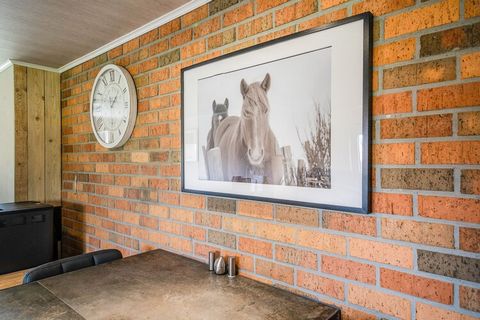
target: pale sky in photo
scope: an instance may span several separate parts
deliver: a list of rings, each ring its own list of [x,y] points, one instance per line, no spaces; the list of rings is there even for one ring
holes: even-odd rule
[[[291,145],[294,162],[300,159],[306,159],[295,128],[299,128],[300,134],[303,140],[314,124],[315,116],[315,101],[319,102],[325,112],[330,112],[331,80],[331,48],[323,49],[249,68],[218,75],[204,79],[198,81],[199,135],[199,166],[201,179],[206,179],[204,160],[201,147],[206,145],[208,132],[211,128],[212,106],[213,99],[222,104],[225,98],[229,98],[229,115],[240,116],[243,100],[240,91],[240,83],[243,78],[249,84],[253,82],[262,81],[268,72],[271,77],[271,85],[267,95],[270,106],[270,126],[276,137],[280,147]]]

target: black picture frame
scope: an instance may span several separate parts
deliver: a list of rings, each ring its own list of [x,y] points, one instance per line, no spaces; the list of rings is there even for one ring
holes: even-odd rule
[[[223,197],[282,204],[296,206],[338,211],[342,211],[365,214],[370,213],[371,203],[371,193],[370,189],[371,171],[371,114],[372,88],[372,60],[373,38],[372,34],[373,26],[373,15],[369,12],[367,12],[340,20],[318,27],[299,32],[223,55],[209,60],[186,67],[181,70],[181,142],[182,146],[181,155],[181,191],[187,193],[199,194],[209,196]],[[363,104],[362,125],[362,154],[361,177],[362,185],[361,206],[357,207],[318,203],[266,197],[246,195],[222,192],[220,190],[216,192],[192,189],[185,186],[185,73],[195,68],[230,58],[245,53],[253,51],[270,46],[292,39],[338,27],[344,25],[363,20],[363,79],[362,100]]]

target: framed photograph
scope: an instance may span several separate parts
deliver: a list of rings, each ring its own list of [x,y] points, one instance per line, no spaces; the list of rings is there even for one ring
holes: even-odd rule
[[[251,47],[182,69],[182,191],[196,193],[363,213],[369,213],[369,160],[371,80],[371,37],[372,15],[367,13],[339,21],[322,27],[301,32]]]

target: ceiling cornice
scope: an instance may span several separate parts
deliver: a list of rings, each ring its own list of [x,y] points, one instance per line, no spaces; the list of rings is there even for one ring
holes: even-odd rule
[[[11,66],[12,66],[12,64],[11,60],[8,60],[6,61],[0,65],[0,72],[2,72],[7,69]]]
[[[2,72],[13,64],[61,73],[81,64],[106,52],[140,36],[173,20],[201,6],[210,2],[212,0],[191,0],[191,1],[148,23],[92,51],[70,62],[59,68],[54,68],[37,65],[12,59],[8,60],[2,64],[0,64],[0,72]]]
[[[87,54],[57,69],[57,72],[61,73],[95,57],[104,53],[140,36],[173,20],[201,6],[210,2],[212,0],[191,0],[191,1],[164,15],[126,34]]]

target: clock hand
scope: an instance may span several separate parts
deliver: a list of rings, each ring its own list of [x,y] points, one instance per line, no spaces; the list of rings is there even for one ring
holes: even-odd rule
[[[118,95],[116,95],[113,101],[110,106],[111,109],[115,103],[117,99]]]

